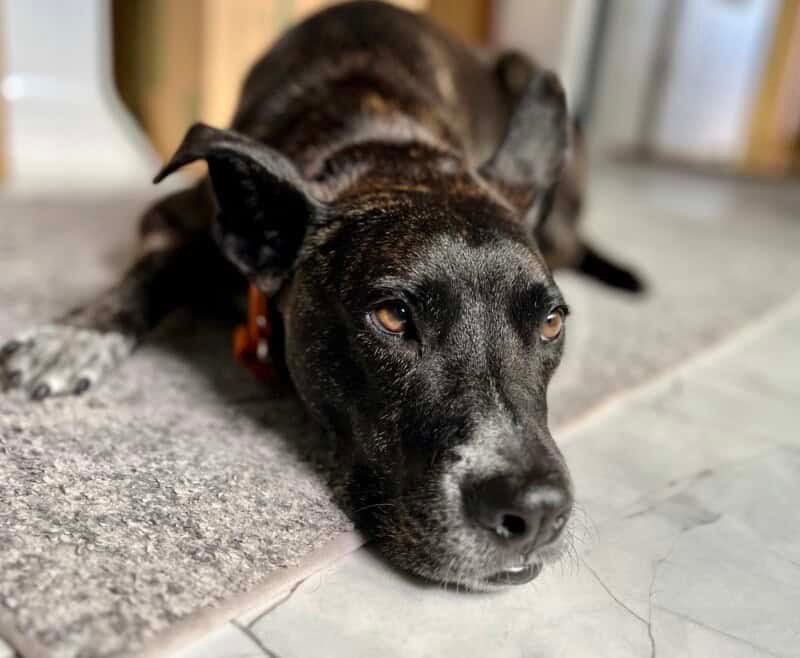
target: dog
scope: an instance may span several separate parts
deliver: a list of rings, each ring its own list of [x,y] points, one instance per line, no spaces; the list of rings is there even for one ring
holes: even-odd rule
[[[353,2],[324,10],[288,31],[248,73],[231,130],[194,124],[156,182],[195,160],[208,162],[206,179],[155,204],[141,219],[141,256],[119,283],[91,303],[8,342],[1,352],[5,386],[26,388],[34,399],[85,392],[121,361],[173,308],[256,287],[272,300],[273,355],[307,409],[342,453],[351,513],[395,564],[423,578],[478,590],[528,582],[563,551],[574,491],[566,464],[548,429],[546,391],[565,347],[567,305],[551,274],[551,266],[573,267],[626,289],[638,289],[638,279],[585,245],[576,229],[584,185],[563,90],[556,77],[515,52],[488,64],[422,16],[376,2]]]

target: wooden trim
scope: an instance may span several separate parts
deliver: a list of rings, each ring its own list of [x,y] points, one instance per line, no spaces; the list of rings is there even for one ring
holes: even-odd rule
[[[775,30],[762,78],[760,90],[753,108],[748,148],[743,163],[745,169],[780,172],[790,168],[794,156],[794,146],[791,135],[785,134],[781,119],[787,108],[781,107],[791,100],[786,95],[790,77],[800,75],[800,57],[798,53],[800,38],[800,0],[783,0],[775,24]],[[795,98],[795,103],[800,104]]]
[[[431,0],[427,4],[427,12],[435,21],[449,32],[459,37],[471,45],[484,45],[488,41],[491,16],[490,0]]]
[[[249,68],[264,51],[286,28],[309,14],[341,0],[157,0],[114,0],[115,66],[116,81],[122,98],[142,125],[158,153],[165,158],[170,157],[190,124],[198,119],[220,127],[228,125],[238,101],[242,82]],[[393,0],[406,8],[423,10],[428,0]],[[188,170],[194,173],[203,172],[203,165],[192,165]],[[467,0],[471,2],[485,2],[489,0]]]

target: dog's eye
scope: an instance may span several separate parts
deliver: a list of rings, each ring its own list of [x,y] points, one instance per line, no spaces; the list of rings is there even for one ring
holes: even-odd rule
[[[556,308],[548,314],[542,326],[541,335],[543,340],[548,341],[552,341],[558,338],[562,331],[564,319],[564,310],[560,308]]]
[[[408,327],[410,315],[408,307],[401,302],[389,302],[373,310],[370,315],[379,328],[388,333],[398,335],[405,333]]]

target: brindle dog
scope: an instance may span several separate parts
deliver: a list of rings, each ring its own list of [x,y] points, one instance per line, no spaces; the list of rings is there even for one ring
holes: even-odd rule
[[[572,173],[560,196],[556,192],[568,149],[569,129],[564,93],[555,76],[512,53],[490,67],[423,17],[375,2],[357,2],[325,10],[289,31],[250,71],[231,130],[194,125],[156,181],[196,159],[208,162],[208,180],[159,202],[142,218],[143,256],[113,289],[62,319],[18,337],[3,348],[2,373],[7,386],[26,387],[34,399],[85,391],[125,356],[171,310],[222,290],[235,295],[250,281],[275,300],[273,320],[281,340],[276,354],[306,407],[346,454],[352,512],[396,564],[425,577],[478,589],[531,580],[539,571],[543,559],[559,555],[574,500],[567,467],[547,427],[546,389],[564,349],[566,306],[547,263],[592,271],[585,261],[599,258],[582,244],[575,229],[580,177]]]

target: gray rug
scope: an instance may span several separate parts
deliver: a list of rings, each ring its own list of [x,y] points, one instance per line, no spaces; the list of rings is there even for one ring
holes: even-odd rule
[[[325,461],[316,457],[316,434],[292,399],[259,384],[231,360],[228,330],[185,316],[175,316],[151,343],[89,397],[30,404],[15,395],[0,396],[0,625],[59,656],[113,656],[133,652],[205,606],[214,606],[252,589],[278,570],[302,563],[304,557],[350,527],[325,486]],[[800,224],[794,216],[799,194],[789,189],[732,189],[730,183],[698,181],[628,169],[616,169],[595,180],[589,229],[598,242],[637,264],[651,282],[652,293],[638,301],[568,274],[559,277],[573,310],[566,361],[550,389],[554,424],[563,425],[614,393],[637,384],[764,313],[795,291],[800,277]],[[134,219],[142,199],[87,203],[1,202],[0,207],[0,338],[60,313],[110,283],[126,263]]]
[[[334,504],[312,457],[315,433],[292,398],[264,388],[235,363],[230,355],[230,330],[177,315],[127,365],[90,396],[31,404],[18,395],[0,395],[0,604],[17,630],[49,649],[54,656],[109,656],[137,649],[148,638],[196,610],[252,588],[276,570],[297,565],[302,558],[351,525]],[[89,204],[4,203],[0,209],[3,236],[0,251],[0,332],[2,336],[63,311],[113,280],[129,256],[117,247],[131,241],[132,221],[142,201]]]

